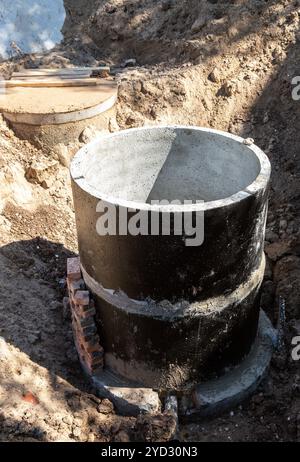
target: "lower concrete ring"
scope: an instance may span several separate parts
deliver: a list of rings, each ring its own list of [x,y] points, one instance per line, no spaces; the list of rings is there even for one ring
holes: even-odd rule
[[[265,260],[264,255],[260,265],[244,284],[231,293],[200,302],[174,304],[166,314],[166,304],[134,300],[129,298],[121,291],[115,293],[105,289],[87,273],[82,264],[81,268],[85,284],[92,293],[95,301],[98,327],[102,345],[105,351],[104,362],[107,367],[126,380],[131,380],[145,387],[154,388],[166,392],[171,391],[186,392],[199,382],[206,382],[217,375],[221,376],[227,368],[239,364],[248,353],[256,337],[259,314],[260,284],[265,269]],[[129,333],[123,337],[118,334],[119,330]]]
[[[254,393],[264,377],[266,376],[270,363],[274,349],[277,344],[277,330],[273,326],[263,310],[260,310],[259,322],[257,336],[251,350],[247,356],[238,366],[231,370],[221,377],[196,386],[190,400],[190,405],[182,406],[180,411],[184,420],[196,420],[200,418],[217,415],[234,408]]]
[[[183,421],[195,421],[210,416],[220,414],[234,408],[254,393],[264,377],[266,376],[277,340],[277,333],[265,313],[261,309],[257,336],[250,352],[240,364],[219,378],[205,382],[196,386],[190,395],[184,395],[179,398],[179,418]],[[118,413],[129,416],[135,416],[141,413],[154,413],[160,409],[159,393],[150,388],[143,388],[119,378],[108,370],[103,371],[91,377],[96,394],[102,398],[111,399]]]

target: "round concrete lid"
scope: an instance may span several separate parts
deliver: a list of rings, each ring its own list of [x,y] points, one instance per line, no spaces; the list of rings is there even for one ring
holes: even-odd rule
[[[2,113],[15,114],[34,114],[43,115],[81,111],[99,105],[116,96],[117,92],[117,84],[113,79],[109,80],[108,79],[96,85],[92,86],[52,87],[10,87],[6,89],[5,94],[0,94],[0,110]]]

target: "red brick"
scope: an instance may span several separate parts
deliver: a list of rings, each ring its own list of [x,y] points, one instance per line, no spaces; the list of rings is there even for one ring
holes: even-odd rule
[[[77,314],[76,310],[73,310],[72,315],[73,315],[73,319],[81,330],[87,327],[91,327],[94,326],[95,328],[95,322],[93,317],[83,318],[82,318]]]
[[[83,319],[95,316],[96,313],[95,308],[89,308],[85,310],[84,311],[83,306],[79,305],[74,305],[74,309],[76,313],[79,317]]]
[[[101,366],[100,364],[95,366],[90,369],[90,374],[93,375],[99,373],[97,372],[101,373],[101,370],[102,372],[104,366],[104,362],[102,362]]]
[[[72,323],[74,336],[76,335],[76,336],[81,343],[83,342],[87,344],[88,345],[91,341],[91,344],[98,342],[100,346],[100,343],[98,335],[99,334],[94,333],[90,334],[85,334],[82,330],[78,329],[77,328],[77,324],[74,322]]]
[[[97,351],[93,351],[89,352],[89,357],[93,360],[91,361],[96,361],[101,358],[103,358],[103,354],[104,354],[103,348],[99,345],[99,349]]]
[[[79,326],[80,332],[85,336],[89,336],[94,335],[98,332],[97,331],[95,324],[91,325],[85,326]]]
[[[73,300],[75,304],[80,305],[85,305],[85,306],[89,305],[90,301],[89,295],[89,291],[85,290],[77,290],[73,297]]]
[[[94,301],[90,299],[90,292],[85,289],[85,285],[81,275],[79,258],[75,259],[68,259],[68,275],[67,280],[72,319],[72,326],[75,344],[82,363],[88,372],[92,374],[102,370],[104,365],[104,351],[100,343],[95,322],[95,317],[96,313]]]
[[[87,355],[88,355],[92,362],[93,361],[103,357],[103,349],[99,343],[99,341],[97,342],[92,343],[90,342],[81,342],[82,348]]]
[[[86,364],[86,367],[91,375],[96,374],[94,373],[101,372],[103,369],[104,365],[104,361],[103,360],[97,364]]]
[[[89,353],[93,352],[94,351],[99,351],[103,350],[99,342],[99,338],[96,340],[95,340],[87,342],[84,343],[85,350]]]
[[[97,333],[90,334],[85,334],[82,330],[78,329],[76,324],[72,322],[74,336],[75,334],[77,338],[81,343],[83,342],[88,345],[91,344],[97,343],[100,344],[100,341]]]
[[[78,279],[80,280],[68,280],[67,283],[69,292],[73,295],[79,290],[84,290],[85,288],[85,284],[83,279]]]
[[[98,369],[99,371],[103,368],[104,364],[104,359],[102,351],[101,352],[97,352],[97,355],[93,357],[93,355],[86,353],[82,347],[79,347],[79,354],[82,361],[91,374],[96,372]]]
[[[84,352],[82,352],[82,355],[81,355],[85,362],[89,367],[94,367],[99,365],[103,365],[103,359],[104,361],[103,355],[96,358],[91,358],[90,355]]]
[[[69,281],[73,280],[77,280],[81,279],[80,259],[79,257],[76,257],[72,258],[68,258],[67,261],[67,277]]]

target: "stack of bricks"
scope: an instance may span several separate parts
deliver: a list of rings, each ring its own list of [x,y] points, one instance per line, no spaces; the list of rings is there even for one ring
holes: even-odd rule
[[[82,365],[88,374],[92,375],[103,369],[103,358],[104,354],[97,331],[95,320],[95,310],[94,301],[91,299],[89,291],[87,290],[81,273],[79,257],[67,258],[67,284],[69,296],[69,300],[71,311],[72,325],[75,343]]]

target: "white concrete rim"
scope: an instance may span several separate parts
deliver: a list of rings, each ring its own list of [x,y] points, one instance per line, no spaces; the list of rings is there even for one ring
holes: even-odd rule
[[[244,189],[226,198],[201,203],[177,205],[153,205],[145,203],[118,199],[112,196],[102,194],[88,183],[85,179],[82,173],[82,165],[88,148],[99,144],[99,138],[86,145],[77,152],[72,161],[70,167],[70,173],[72,178],[79,187],[94,197],[108,203],[123,207],[146,211],[175,213],[204,211],[228,206],[234,203],[238,203],[248,197],[266,189],[271,173],[271,165],[269,160],[265,153],[255,144],[247,145],[244,143],[245,139],[241,137],[219,130],[195,126],[173,125],[156,125],[154,126],[146,126],[128,129],[102,136],[101,140],[117,137],[118,135],[122,133],[146,130],[169,129],[177,129],[192,130],[208,132],[228,138],[244,145],[254,153],[260,162],[260,172],[254,181]]]
[[[113,95],[106,100],[94,106],[83,109],[78,111],[66,112],[44,114],[32,113],[15,113],[4,111],[2,113],[4,117],[8,120],[13,123],[21,123],[31,125],[41,126],[46,125],[56,125],[75,122],[80,121],[86,119],[92,118],[102,113],[107,111],[113,107],[117,99],[117,95]]]

